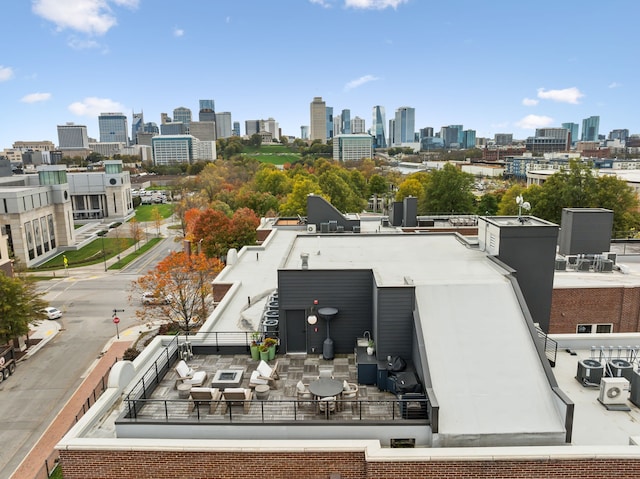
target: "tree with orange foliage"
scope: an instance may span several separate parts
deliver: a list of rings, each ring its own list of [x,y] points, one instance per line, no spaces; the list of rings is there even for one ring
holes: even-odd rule
[[[179,323],[180,327],[188,334],[192,326],[207,319],[213,308],[212,282],[224,266],[218,259],[208,258],[203,254],[194,254],[188,255],[184,252],[172,252],[156,266],[156,268],[132,283],[133,291],[141,295],[146,292],[151,293],[156,300],[145,305],[143,310],[135,311],[138,317],[146,319],[150,311],[157,316],[163,317]]]

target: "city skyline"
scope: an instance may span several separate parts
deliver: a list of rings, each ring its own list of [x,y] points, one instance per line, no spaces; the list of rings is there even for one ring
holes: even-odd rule
[[[0,151],[18,141],[57,140],[56,127],[70,122],[87,125],[88,135],[99,140],[98,115],[108,112],[123,112],[133,124],[132,112],[144,112],[145,121],[160,124],[160,115],[186,106],[197,119],[200,99],[214,99],[217,112],[231,112],[231,123],[274,118],[285,135],[300,137],[300,126],[310,126],[309,106],[314,97],[321,97],[337,117],[344,109],[365,120],[366,131],[372,128],[372,109],[378,104],[386,109],[388,121],[396,110],[405,106],[415,109],[415,130],[461,124],[476,131],[477,137],[492,137],[497,133],[512,133],[515,140],[534,135],[536,128],[561,127],[562,123],[579,123],[593,116],[600,116],[599,133],[606,135],[614,129],[628,129],[631,134],[640,133],[636,112],[640,102],[632,90],[636,70],[632,62],[610,55],[633,45],[634,13],[640,13],[639,3],[623,0],[608,12],[576,1],[559,4],[544,0],[532,6],[515,2],[485,5],[465,0],[452,1],[444,12],[441,4],[412,0],[286,0],[277,3],[241,1],[220,5],[204,2],[180,10],[165,0],[35,0],[31,2],[6,2],[0,7],[8,38],[21,38],[0,55],[0,103],[6,111],[0,124]],[[346,34],[344,46],[328,41],[337,30]],[[581,48],[558,48],[579,42]]]

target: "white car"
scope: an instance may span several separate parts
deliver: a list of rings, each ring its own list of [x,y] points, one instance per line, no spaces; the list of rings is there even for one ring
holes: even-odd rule
[[[144,292],[141,297],[141,301],[143,305],[169,304],[171,300],[171,296],[165,296],[159,297],[152,292]]]
[[[52,320],[58,319],[62,317],[62,312],[58,309],[54,307],[47,307],[42,310],[42,314],[46,315],[47,319]]]

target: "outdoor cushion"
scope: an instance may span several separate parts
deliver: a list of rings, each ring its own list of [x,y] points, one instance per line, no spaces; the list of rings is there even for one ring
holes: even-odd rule
[[[304,393],[308,390],[302,381],[299,381],[296,385],[297,391],[301,393]]]
[[[244,393],[245,391],[245,389],[240,387],[241,388],[225,388],[224,391],[226,393]]]
[[[264,385],[268,384],[268,380],[261,377],[261,375],[258,370],[254,370],[251,375],[250,380],[250,384],[260,385]]]
[[[260,376],[269,377],[270,377],[273,371],[273,370],[266,362],[262,360],[256,369]]]
[[[343,385],[343,389],[344,391],[348,391],[350,388],[349,383],[345,380],[344,379]]]

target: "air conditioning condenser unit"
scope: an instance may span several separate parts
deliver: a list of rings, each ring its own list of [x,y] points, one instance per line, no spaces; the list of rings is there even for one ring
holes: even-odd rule
[[[606,377],[601,379],[599,401],[605,405],[625,405],[629,391],[629,382],[626,378],[616,377]]]
[[[306,228],[307,228],[307,232],[311,234],[315,234],[316,232],[316,224],[308,224]]]

